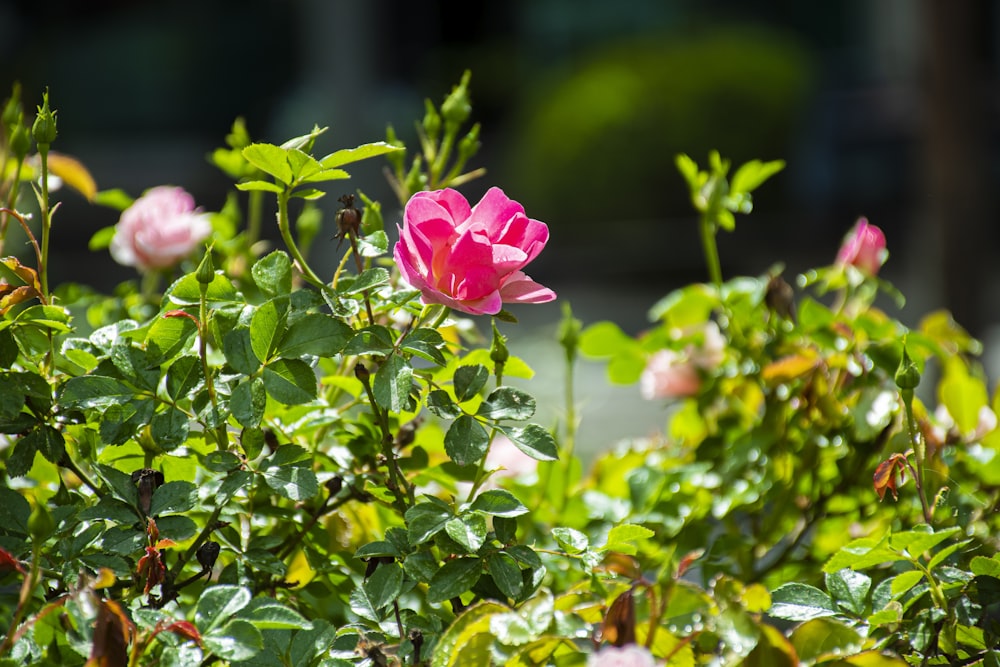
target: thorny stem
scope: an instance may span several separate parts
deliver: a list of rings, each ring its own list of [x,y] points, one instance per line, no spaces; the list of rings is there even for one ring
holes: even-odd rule
[[[902,389],[900,393],[905,407],[908,433],[910,440],[913,445],[915,455],[916,467],[911,464],[908,458],[906,459],[907,465],[910,468],[921,504],[925,522],[932,526],[933,515],[926,498],[925,490],[923,486],[923,467],[926,454],[926,447],[916,422],[912,407],[913,389]]]
[[[105,494],[89,476],[73,461],[67,453],[60,462],[60,466],[65,467],[80,479],[82,483],[92,490],[98,498],[103,498]]]
[[[51,211],[49,205],[47,145],[39,144],[39,154],[41,162],[41,196],[40,200],[41,214],[41,249],[39,259],[39,273],[41,290],[47,299],[49,293],[48,286],[48,260],[51,223]]]
[[[355,231],[351,228],[348,233],[351,250],[355,258],[357,271],[359,276],[364,272],[364,264],[358,251],[357,238]],[[369,290],[363,290],[362,293],[369,322],[369,324],[374,325],[375,321],[370,299]]]
[[[32,597],[40,578],[40,546],[36,541],[32,542],[32,557],[29,571],[22,584],[17,605],[9,629],[0,646],[0,657],[10,650],[16,637],[16,632],[21,623],[27,608],[27,604]]]
[[[207,284],[200,283],[199,317],[197,322],[198,332],[199,355],[208,394],[213,410],[213,414],[218,422],[219,407],[212,373],[208,362],[207,343],[208,312],[207,303]],[[216,424],[214,431],[218,449],[223,452],[229,450],[229,440],[228,433],[225,423]]]
[[[382,447],[390,479],[391,490],[396,498],[396,505],[398,510],[405,512],[411,503],[413,490],[409,487],[398,465],[393,448],[393,437],[389,426],[387,411],[381,408],[376,401],[372,387],[368,370],[360,363],[355,366],[355,375],[362,383],[368,397],[370,405],[377,418],[381,433]]]

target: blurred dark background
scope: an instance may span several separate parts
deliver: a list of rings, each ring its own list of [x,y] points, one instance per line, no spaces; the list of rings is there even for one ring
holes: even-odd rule
[[[76,156],[90,168],[101,189],[122,188],[134,196],[164,182],[184,186],[209,211],[221,207],[229,181],[205,159],[222,142],[235,116],[244,116],[253,139],[278,143],[317,124],[331,126],[319,145],[319,153],[383,138],[387,121],[412,145],[425,96],[438,103],[469,68],[475,119],[483,124],[484,149],[473,166],[487,166],[489,176],[464,188],[471,200],[496,184],[552,228],[552,241],[530,273],[591,313],[586,319],[615,318],[634,330],[642,326],[646,307],[675,286],[706,277],[686,188],[672,162],[683,151],[703,164],[714,147],[737,164],[750,158],[785,159],[789,166],[756,194],[756,211],[720,240],[724,273],[762,273],[779,260],[792,272],[832,261],[842,236],[860,214],[885,230],[892,255],[883,273],[911,299],[903,319],[948,306],[965,326],[982,335],[997,318],[997,208],[1000,2],[989,0],[850,0],[816,3],[788,0],[509,0],[505,3],[389,0],[92,0],[0,1],[0,98],[19,80],[31,111],[48,85],[61,132],[53,149]],[[53,242],[53,279],[113,284],[134,274],[84,245],[96,230],[115,223],[118,215],[65,192]],[[399,210],[376,164],[354,168],[351,185],[383,201],[391,222]],[[555,322],[559,306],[551,303],[526,315]],[[325,203],[331,237],[337,191]]]

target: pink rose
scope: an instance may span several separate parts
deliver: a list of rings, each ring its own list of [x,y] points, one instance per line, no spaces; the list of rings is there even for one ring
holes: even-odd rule
[[[587,667],[656,667],[655,657],[646,649],[633,643],[622,647],[607,646],[590,655],[586,663]]]
[[[884,234],[881,229],[869,223],[866,217],[861,217],[846,237],[837,255],[837,262],[846,265],[853,265],[869,275],[875,276],[887,258],[886,241]]]
[[[212,231],[208,216],[195,209],[193,197],[180,187],[160,186],[149,190],[122,213],[110,245],[110,252],[118,263],[145,271],[170,267],[189,255]]]
[[[548,240],[548,228],[544,223],[527,217],[522,206],[509,198],[497,187],[490,189],[479,203],[472,208],[462,195],[451,189],[416,193],[405,205],[400,239],[394,250],[394,257],[404,279],[421,292],[424,304],[442,304],[469,314],[494,314],[500,311],[503,303],[544,303],[556,298],[555,292],[529,279],[521,270],[539,254]]]

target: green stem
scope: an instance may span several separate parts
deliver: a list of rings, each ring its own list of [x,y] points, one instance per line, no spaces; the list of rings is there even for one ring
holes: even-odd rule
[[[280,234],[289,252],[292,256],[304,279],[312,285],[336,299],[336,292],[316,275],[306,261],[291,233],[288,212],[288,203],[290,196],[290,191],[285,191],[277,195],[278,203],[277,221]]]
[[[407,483],[398,465],[393,448],[393,438],[389,425],[387,412],[379,406],[372,389],[369,372],[360,362],[355,368],[355,375],[362,383],[380,428],[382,449],[389,475],[391,490],[396,499],[396,507],[401,512],[405,512],[413,501],[413,490]]]
[[[3,249],[5,244],[10,215],[9,211],[13,211],[16,206],[19,189],[20,181],[19,177],[23,166],[24,158],[17,159],[12,185],[8,195],[8,199],[6,209],[0,217],[0,255],[3,255]]]
[[[248,199],[247,228],[246,238],[248,251],[259,240],[261,231],[262,221],[263,197],[263,192],[259,191],[250,191]]]
[[[710,279],[715,286],[719,287],[722,283],[722,275],[715,233],[716,229],[715,225],[708,215],[704,213],[700,220],[701,236],[703,249],[709,273]]]
[[[901,394],[906,412],[908,433],[914,449],[916,469],[911,471],[921,504],[925,521],[928,525],[932,525],[933,515],[927,501],[923,483],[924,462],[926,455],[926,448],[915,419],[912,407],[913,389],[902,389]]]
[[[200,283],[200,294],[198,328],[199,356],[210,402],[212,406],[214,419],[218,422],[219,409],[212,371],[208,362],[207,339],[208,319],[207,292],[208,284]],[[213,428],[219,451],[229,451],[229,438],[227,429],[224,423],[218,424]]]
[[[47,300],[49,293],[48,286],[48,270],[49,241],[51,225],[51,213],[49,205],[48,176],[47,156],[48,152],[48,146],[40,143],[38,147],[41,161],[41,253],[39,263],[39,272],[41,291]]]

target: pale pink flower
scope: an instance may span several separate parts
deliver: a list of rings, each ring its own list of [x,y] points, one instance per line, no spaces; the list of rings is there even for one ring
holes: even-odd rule
[[[681,398],[695,395],[700,388],[701,380],[695,365],[682,354],[670,349],[663,349],[654,353],[649,359],[640,377],[640,394],[648,400],[663,398]]]
[[[394,259],[404,279],[421,292],[424,304],[442,304],[469,314],[494,314],[500,311],[503,303],[544,303],[556,298],[555,292],[529,279],[521,270],[543,250],[550,234],[544,223],[527,217],[522,206],[495,187],[490,189],[479,203],[472,207],[462,195],[451,189],[416,193],[405,205],[400,238],[394,249]]]
[[[517,448],[509,438],[501,434],[497,434],[494,438],[486,458],[486,469],[497,469],[493,476],[498,477],[521,478],[533,475],[537,472],[538,461],[532,458]]]
[[[646,649],[633,643],[622,647],[607,646],[588,656],[587,667],[656,667],[657,663],[654,656]]]
[[[869,223],[866,217],[861,217],[845,238],[837,256],[837,263],[854,266],[871,276],[875,276],[888,256],[885,236],[881,229]]]
[[[149,190],[122,213],[110,246],[110,252],[118,263],[145,271],[170,267],[191,254],[198,245],[211,234],[212,229],[208,216],[195,207],[193,197],[180,187],[160,186]]]
[[[715,322],[710,321],[696,330],[688,333],[685,337],[701,335],[701,340],[686,346],[682,353],[671,349],[663,349],[656,352],[650,357],[645,368],[640,376],[640,391],[642,396],[649,400],[664,398],[672,399],[693,396],[699,391],[702,381],[700,371],[708,371],[718,366],[724,359],[726,342]]]

